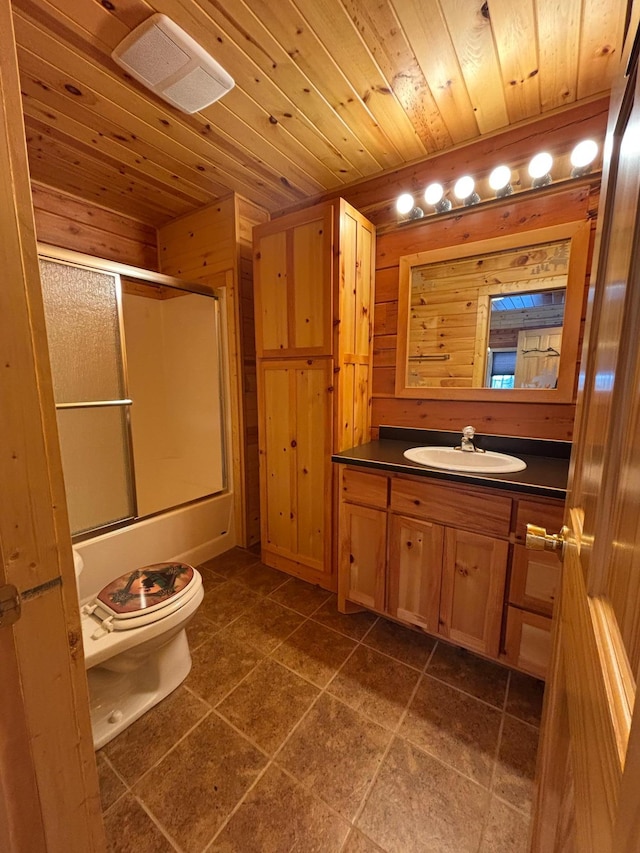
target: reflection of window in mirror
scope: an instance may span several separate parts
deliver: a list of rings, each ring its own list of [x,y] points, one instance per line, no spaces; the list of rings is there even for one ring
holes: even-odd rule
[[[567,401],[573,394],[582,301],[584,295],[589,223],[569,223],[532,232],[489,239],[478,243],[426,251],[400,259],[399,324],[396,370],[396,394],[414,397],[449,397],[453,399],[484,399],[479,393],[498,391],[500,398],[532,392],[538,400]]]

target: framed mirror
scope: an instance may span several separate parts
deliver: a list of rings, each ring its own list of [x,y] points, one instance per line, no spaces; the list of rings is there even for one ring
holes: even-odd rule
[[[577,366],[582,307],[586,281],[586,271],[590,223],[582,221],[487,239],[469,244],[428,250],[400,258],[399,279],[398,332],[396,352],[396,396],[429,399],[526,401],[567,403],[573,400]]]

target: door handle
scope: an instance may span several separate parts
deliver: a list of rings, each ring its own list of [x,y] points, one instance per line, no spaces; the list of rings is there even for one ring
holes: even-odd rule
[[[527,524],[526,531],[526,548],[532,550],[543,550],[556,552],[561,560],[563,559],[566,540],[566,536],[569,530],[565,525],[558,534],[548,534],[545,528],[532,524]]]

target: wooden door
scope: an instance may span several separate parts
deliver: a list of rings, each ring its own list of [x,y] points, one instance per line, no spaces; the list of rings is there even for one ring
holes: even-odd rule
[[[347,600],[380,612],[385,610],[386,541],[386,511],[343,502],[341,506],[340,531],[340,545],[341,577],[346,579],[342,593]]]
[[[0,595],[13,585],[21,599],[21,616],[14,624],[0,618],[0,767],[0,850],[12,853],[95,853],[105,850],[96,769],[91,732],[78,607],[48,359],[31,198],[10,3],[0,0],[0,266],[4,275],[0,291],[0,364]]]
[[[439,633],[457,644],[491,657],[498,657],[509,543],[503,540],[461,530],[446,528],[440,611]]]
[[[259,402],[262,555],[266,563],[327,587],[335,587],[331,557],[331,506],[332,484],[331,437],[333,388],[333,361],[329,359],[262,360],[260,367]]]
[[[638,78],[638,23],[640,12],[637,3],[624,53],[620,84],[613,93],[606,147],[606,162],[596,248],[597,261],[592,280],[566,517],[567,531],[561,593],[541,739],[538,796],[534,821],[533,850],[590,853],[630,853],[640,848],[640,705],[635,700],[640,661],[640,430],[640,173],[640,90]]]
[[[389,591],[388,610],[391,615],[403,621],[419,626],[432,633],[438,633],[440,597],[444,540],[444,527],[433,523],[391,514],[389,538]]]
[[[333,206],[325,203],[258,226],[254,230],[254,280],[256,335],[256,350],[258,358],[267,358],[308,355],[317,356],[332,355]]]
[[[560,359],[563,327],[551,327],[553,328],[532,329],[519,332],[517,341],[516,360],[514,383],[514,388],[532,388],[553,389],[557,387],[558,374]]]

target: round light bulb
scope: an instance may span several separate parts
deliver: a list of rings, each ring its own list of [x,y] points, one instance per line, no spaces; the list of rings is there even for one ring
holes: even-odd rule
[[[467,175],[460,178],[456,183],[454,187],[454,193],[457,198],[461,200],[465,199],[473,194],[475,183],[472,177]]]
[[[412,195],[408,193],[404,193],[399,196],[396,202],[396,209],[399,214],[405,215],[411,212],[414,207],[414,200]]]
[[[434,206],[443,198],[444,192],[443,186],[438,183],[432,183],[426,188],[424,197],[427,204]]]
[[[502,189],[509,184],[511,176],[511,171],[508,166],[502,165],[495,168],[491,173],[489,177],[489,186],[495,191]]]
[[[546,152],[536,154],[529,163],[528,171],[530,176],[535,179],[543,177],[549,173],[553,162],[551,155]]]
[[[598,145],[594,140],[588,139],[582,141],[576,145],[571,154],[570,160],[572,165],[577,168],[583,168],[591,164],[597,155],[598,151]]]

